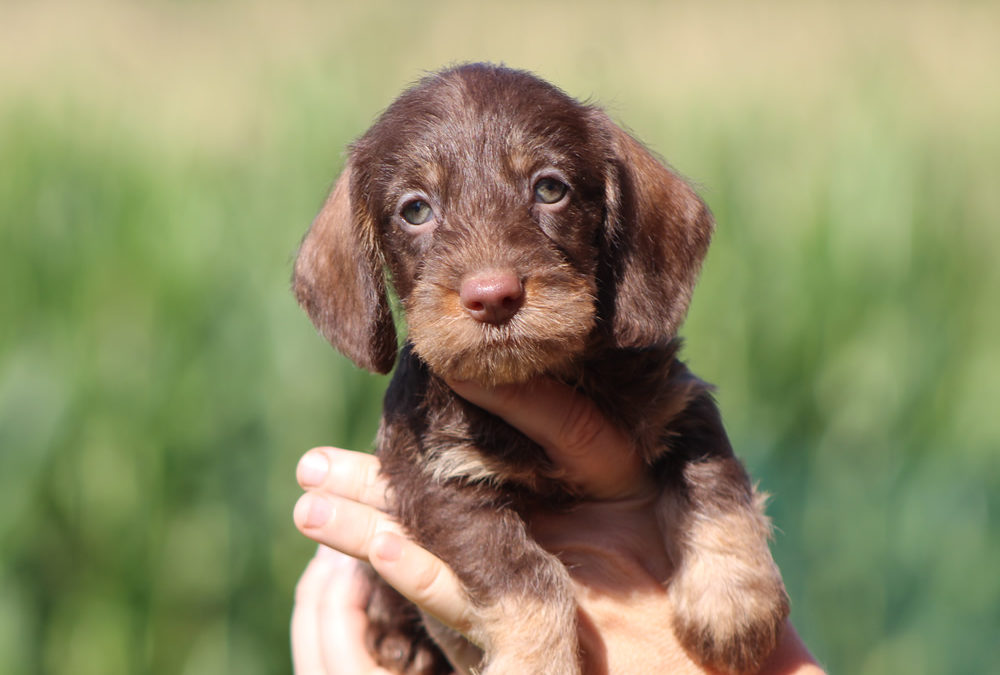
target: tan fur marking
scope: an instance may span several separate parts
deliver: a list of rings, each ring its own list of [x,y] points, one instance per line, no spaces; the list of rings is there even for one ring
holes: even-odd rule
[[[755,494],[753,508],[695,516],[688,521],[684,534],[680,563],[669,586],[679,636],[686,646],[705,657],[712,666],[724,672],[754,672],[774,647],[788,611],[787,601],[781,578],[767,545],[771,529],[770,522],[762,511],[767,495]]]
[[[424,468],[431,474],[436,482],[442,482],[452,479],[465,479],[474,481],[485,480],[498,484],[505,482],[507,478],[502,466],[494,462],[490,462],[482,453],[471,447],[453,447],[429,455]]]
[[[517,146],[513,145],[509,153],[507,160],[512,172],[516,175],[529,175],[534,168],[537,161],[533,154],[522,150]]]
[[[564,599],[549,598],[544,601],[533,596],[507,597],[492,605],[479,609],[474,625],[482,626],[482,633],[472,636],[474,642],[484,645],[487,666],[481,671],[481,675],[579,675],[580,669],[578,650],[575,604],[568,593]]]
[[[470,379],[492,385],[524,381],[541,372],[559,371],[564,364],[582,351],[594,321],[594,288],[581,279],[558,271],[550,275],[556,279],[530,277],[524,282],[526,301],[520,311],[506,324],[495,326],[476,321],[461,308],[456,291],[437,285],[422,284],[415,289],[408,315],[410,337],[417,352],[437,373],[463,379]]]

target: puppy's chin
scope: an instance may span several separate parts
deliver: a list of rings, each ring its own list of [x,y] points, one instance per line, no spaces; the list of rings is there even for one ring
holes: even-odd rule
[[[456,345],[443,348],[438,340],[426,341],[411,333],[415,352],[423,359],[434,373],[446,378],[474,381],[486,386],[519,383],[541,374],[557,374],[568,372],[575,356],[581,352],[585,345],[585,339],[561,340],[490,340],[478,345],[460,348]]]
[[[557,291],[539,288],[531,282],[526,284],[526,300],[521,309],[506,323],[495,325],[477,321],[461,308],[457,294],[436,288],[412,303],[407,311],[409,335],[415,351],[436,374],[443,377],[474,381],[489,386],[524,382],[540,374],[566,374],[574,361],[584,350],[595,323],[595,309],[592,286],[585,280],[577,279],[571,284],[566,283]]]

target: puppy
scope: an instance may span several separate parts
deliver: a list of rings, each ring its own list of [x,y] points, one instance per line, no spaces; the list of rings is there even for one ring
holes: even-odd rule
[[[789,609],[782,581],[768,548],[770,525],[746,472],[734,455],[708,387],[677,359],[676,330],[682,320],[714,226],[710,213],[692,189],[595,107],[581,104],[527,72],[474,63],[431,75],[401,95],[351,148],[345,169],[301,245],[294,271],[294,293],[322,335],[359,366],[382,374],[394,368],[376,448],[393,497],[393,513],[414,539],[450,564],[472,598],[480,632],[470,638],[483,649],[482,674],[580,674],[575,606],[567,569],[530,537],[523,516],[537,506],[572,508],[576,493],[561,481],[540,447],[503,422],[457,397],[444,382],[445,377],[496,385],[547,375],[569,384],[596,402],[605,415],[627,433],[658,484],[657,517],[673,568],[665,583],[673,605],[672,626],[686,650],[707,666],[731,673],[756,671],[775,646]],[[373,594],[371,647],[383,665],[397,672],[450,672],[450,667],[423,631],[419,615],[383,586]],[[409,336],[397,356],[397,337],[387,291],[387,276],[399,297]],[[427,619],[423,623],[439,641],[454,639]]]

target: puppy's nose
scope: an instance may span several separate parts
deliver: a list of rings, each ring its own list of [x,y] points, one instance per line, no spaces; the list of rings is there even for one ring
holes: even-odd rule
[[[518,277],[511,270],[478,273],[465,278],[462,282],[459,293],[462,306],[474,318],[482,323],[501,324],[511,319],[522,306],[524,298],[524,290]]]

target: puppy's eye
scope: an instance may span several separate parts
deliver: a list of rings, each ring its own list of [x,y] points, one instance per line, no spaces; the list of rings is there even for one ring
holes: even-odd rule
[[[430,205],[425,201],[419,199],[415,199],[405,204],[402,208],[400,214],[405,221],[412,225],[422,225],[433,219],[434,213]]]
[[[544,204],[553,204],[561,201],[568,191],[568,186],[555,178],[547,177],[543,177],[536,182],[534,188],[535,201]]]

